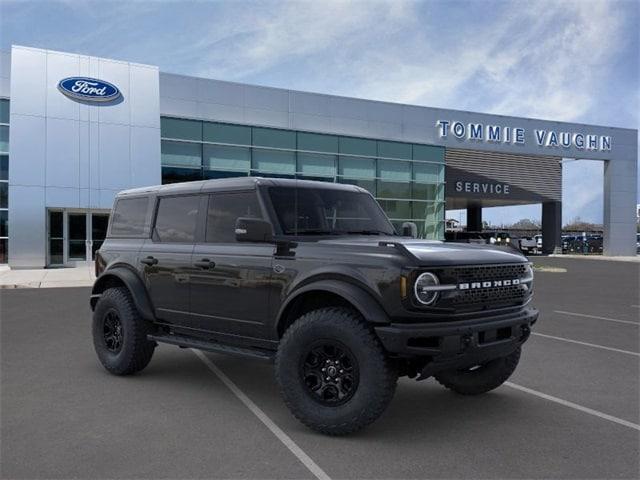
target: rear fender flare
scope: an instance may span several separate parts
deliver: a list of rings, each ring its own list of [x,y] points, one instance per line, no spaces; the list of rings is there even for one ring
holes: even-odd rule
[[[142,279],[135,273],[126,267],[114,267],[104,272],[95,282],[92,291],[90,303],[93,311],[99,298],[111,281],[115,280],[124,284],[129,291],[136,307],[142,317],[148,320],[154,320],[153,308]]]

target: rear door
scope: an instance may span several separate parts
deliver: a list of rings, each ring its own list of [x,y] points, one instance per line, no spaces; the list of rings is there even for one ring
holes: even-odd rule
[[[197,324],[189,313],[189,289],[190,275],[193,271],[191,261],[194,245],[198,218],[200,195],[159,196],[157,204],[151,238],[146,241],[140,253],[139,259],[149,294],[156,316],[160,321],[197,328]]]
[[[246,337],[264,337],[267,333],[269,292],[271,287],[271,273],[274,250],[274,244],[262,243],[235,242],[235,224],[238,217],[264,218],[255,190],[244,192],[223,192],[209,194],[208,201],[204,241],[196,244],[193,254],[193,264],[199,268],[191,277],[191,312],[200,319],[201,328],[208,331]]]

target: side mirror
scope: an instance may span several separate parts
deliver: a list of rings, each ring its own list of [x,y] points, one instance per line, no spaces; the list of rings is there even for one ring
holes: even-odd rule
[[[235,231],[236,241],[241,242],[268,243],[273,241],[273,232],[271,224],[269,222],[262,219],[254,218],[247,218],[241,217],[236,220]]]
[[[402,225],[402,236],[406,237],[417,238],[418,234],[418,230],[417,225],[413,222],[404,222]]]

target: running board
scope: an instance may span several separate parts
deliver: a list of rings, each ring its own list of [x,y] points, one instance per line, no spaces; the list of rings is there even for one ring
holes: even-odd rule
[[[247,348],[232,346],[212,341],[203,340],[187,336],[179,335],[154,335],[150,334],[146,336],[148,340],[178,346],[184,348],[192,348],[200,350],[242,356],[246,358],[251,358],[266,361],[273,361],[275,356],[275,352],[271,352],[267,350]]]

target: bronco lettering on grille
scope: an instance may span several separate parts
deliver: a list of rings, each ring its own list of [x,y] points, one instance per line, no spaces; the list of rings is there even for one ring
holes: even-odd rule
[[[504,287],[517,285],[521,284],[520,279],[506,279],[504,280],[497,280],[478,282],[458,283],[458,290],[470,290],[487,288]]]

